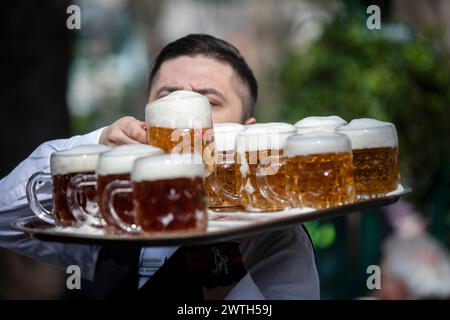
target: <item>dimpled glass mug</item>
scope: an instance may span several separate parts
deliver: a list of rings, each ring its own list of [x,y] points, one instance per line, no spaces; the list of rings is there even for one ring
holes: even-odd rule
[[[205,167],[199,154],[167,154],[141,158],[135,161],[131,174],[131,181],[124,181],[118,180],[110,182],[106,187],[103,194],[103,205],[108,215],[114,218],[119,226],[126,232],[133,233],[173,232],[182,231],[205,231],[207,224],[207,206],[204,195],[204,185]],[[128,223],[119,216],[114,204],[114,199],[118,194],[131,193],[133,200],[135,223]]]
[[[270,158],[260,165],[257,170],[257,181],[262,194],[270,201],[281,206],[302,208],[307,207],[320,209],[333,207],[354,202],[355,198],[355,189],[353,177],[352,151],[350,141],[345,135],[327,132],[314,132],[304,134],[294,135],[288,138],[284,149],[285,165],[285,193],[281,195],[273,190],[267,180],[266,171],[274,166]]]
[[[108,231],[113,232],[121,230],[113,219],[108,215],[103,207],[103,191],[108,183],[115,180],[130,180],[130,174],[135,160],[143,157],[163,154],[163,150],[152,146],[141,144],[129,144],[116,147],[109,151],[101,153],[98,160],[95,174],[80,174],[71,179],[70,186],[70,191],[68,194],[68,202],[72,207],[77,208],[75,217],[82,223],[94,227],[104,227]],[[89,185],[96,186],[98,197],[98,211],[88,213],[78,201],[77,193],[71,190],[77,191]],[[122,194],[115,197],[115,207],[120,217],[131,224],[134,220],[132,213],[132,202],[130,194]]]
[[[57,151],[52,153],[50,159],[50,169],[51,173],[39,172],[32,175],[28,181],[26,189],[28,202],[32,212],[45,222],[65,227],[72,226],[79,226],[80,224],[74,215],[77,211],[75,207],[70,205],[67,200],[67,194],[74,191],[69,186],[72,179],[80,174],[91,174],[95,173],[96,168],[99,155],[103,152],[110,150],[109,147],[102,145],[81,145],[68,150]],[[83,188],[77,192],[78,202],[85,211],[94,212],[97,210],[97,195],[95,186],[90,185]],[[40,182],[45,182],[52,181],[53,204],[53,208],[51,212],[42,206],[37,197],[37,188]]]
[[[351,141],[353,152],[354,175],[357,198],[361,200],[381,197],[385,196],[388,192],[395,191],[401,182],[398,140],[395,126],[391,123],[379,121],[374,119],[364,118],[352,120],[348,125],[337,128],[335,131],[347,135]]]
[[[284,145],[288,137],[296,133],[295,127],[286,123],[260,123],[262,124],[249,125],[245,130],[238,133],[236,137],[236,147],[235,160],[233,164],[236,178],[236,194],[233,194],[224,188],[218,183],[218,179],[212,183],[216,192],[222,197],[231,201],[237,201],[245,210],[254,212],[271,211],[279,211],[285,207],[270,201],[260,192],[256,179],[256,171],[261,162],[267,158],[276,159],[281,165],[267,175],[267,179],[270,183],[271,187],[279,193],[283,193],[285,184],[283,156]]]

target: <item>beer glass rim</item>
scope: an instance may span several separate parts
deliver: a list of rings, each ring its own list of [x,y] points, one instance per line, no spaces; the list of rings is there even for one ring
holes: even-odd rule
[[[50,157],[50,171],[52,175],[63,175],[77,173],[95,172],[98,159],[101,153],[111,150],[108,146],[98,144],[100,145],[83,145],[70,149],[53,152]]]
[[[162,103],[166,103],[168,101],[178,100],[193,99],[197,99],[208,100],[208,104],[210,102],[209,101],[207,97],[201,94],[194,91],[184,90],[176,90],[165,96],[151,102],[147,103],[147,107],[149,108],[157,106]]]
[[[338,153],[343,153],[352,152],[351,140],[344,134],[333,132],[313,132],[309,133],[292,135],[287,139],[284,151],[285,155],[288,157],[302,156],[315,154]],[[299,143],[303,144],[306,143],[305,149],[299,148]]]
[[[163,154],[164,152],[161,148],[150,145],[140,144],[124,144],[126,145],[121,145],[104,152],[103,151],[100,155],[101,158],[114,157],[126,157],[140,155],[155,154]],[[126,151],[124,147],[135,147],[140,148],[140,150],[136,149],[137,150],[131,150],[134,148],[130,148],[130,151]]]
[[[67,149],[54,151],[51,155],[53,157],[70,157],[91,156],[99,155],[102,153],[111,151],[113,149],[105,145],[99,144],[96,144],[92,145],[82,145]],[[92,147],[92,150],[84,149],[85,147],[90,148]],[[76,152],[79,148],[80,152]]]
[[[281,123],[258,123],[260,124],[256,124],[252,125],[255,127],[249,126],[244,130],[238,133],[238,135],[275,135],[279,134],[281,135],[290,134],[290,133],[294,134],[297,132],[297,128],[291,124],[285,123],[287,126],[283,128],[282,127]]]
[[[240,132],[245,130],[246,128],[244,124],[233,122],[228,122],[224,123],[214,123],[213,126],[214,134],[224,134]]]
[[[385,122],[374,119],[366,118],[352,120],[349,125],[337,128],[335,132],[345,134],[351,139],[353,150],[359,149],[389,147],[398,147],[398,140],[396,128],[393,123]]]
[[[131,173],[131,179],[133,182],[142,181],[150,181],[170,179],[204,177],[205,169],[201,156],[197,153],[184,153],[180,154],[174,153],[166,154],[139,158],[135,161]],[[156,170],[144,170],[144,168],[152,168]]]
[[[96,174],[104,176],[104,175],[123,174],[131,173],[134,161],[140,158],[145,157],[154,156],[164,154],[164,151],[160,148],[148,145],[133,145],[135,146],[139,146],[135,152],[131,151],[127,152],[127,148],[123,148],[119,150],[116,149],[122,147],[120,146],[115,148],[111,150],[100,154],[97,163],[96,170]]]
[[[199,93],[191,90],[176,90],[169,93],[169,94],[165,96],[148,103],[147,105],[151,105],[156,104],[159,102],[169,100],[179,100],[196,98],[209,99],[204,95]]]
[[[193,91],[180,90],[169,93],[169,95],[148,103],[145,108],[145,121],[150,128],[148,129],[156,128],[179,129],[208,129],[213,127],[211,111],[211,105],[208,98],[205,96]]]
[[[312,116],[306,117],[296,122],[294,125],[297,129],[306,129],[313,128],[326,127],[335,126],[337,127],[347,125],[348,123],[346,120],[340,117],[335,115],[330,115],[332,116]],[[318,120],[316,124],[312,124],[304,125],[303,126],[301,122],[307,120]]]
[[[336,128],[336,131],[365,131],[381,129],[389,128],[391,129],[396,127],[393,123],[382,121],[377,120],[375,119],[363,118],[361,119],[355,119],[346,125],[340,126]],[[373,126],[374,122],[372,122],[372,124],[368,126],[352,126],[352,122],[355,120],[361,120],[363,119],[376,120],[378,124],[374,125]]]

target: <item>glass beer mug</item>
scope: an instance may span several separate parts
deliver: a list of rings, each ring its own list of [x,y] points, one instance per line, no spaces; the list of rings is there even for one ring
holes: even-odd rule
[[[75,216],[80,222],[93,227],[103,227],[112,232],[120,230],[115,221],[108,215],[103,207],[103,203],[102,199],[104,190],[107,184],[114,180],[130,180],[130,175],[133,164],[135,160],[142,157],[163,154],[163,150],[152,146],[141,144],[130,144],[116,147],[99,155],[95,174],[80,174],[71,179],[70,186],[70,192],[68,192],[68,201],[72,207],[77,208],[77,214]],[[79,203],[76,190],[82,190],[84,187],[93,185],[97,187],[98,203],[98,210],[92,211],[84,210],[83,206]],[[132,200],[129,194],[124,194],[115,198],[115,204],[119,215],[125,220],[130,222],[134,220],[132,213]]]
[[[328,208],[350,203],[355,200],[355,190],[353,176],[352,151],[350,141],[345,135],[333,133],[318,132],[295,135],[288,138],[284,152],[285,164],[285,191],[283,195],[273,190],[267,178],[267,170],[274,170],[273,160],[268,158],[257,168],[257,182],[262,194],[270,201],[281,206],[294,208],[298,207],[302,208],[307,207],[319,209]]]
[[[126,232],[133,233],[141,233],[185,231],[205,231],[207,224],[207,207],[204,195],[204,181],[205,169],[200,156],[186,153],[182,155],[176,154],[168,154],[141,158],[135,161],[131,174],[131,181],[116,180],[109,183],[104,190],[102,201],[107,214],[116,220],[117,225]],[[118,213],[114,203],[114,198],[122,194],[131,194],[133,201],[135,221],[131,223],[124,220]]]
[[[95,185],[88,185],[81,189],[75,190],[70,185],[71,180],[78,175],[91,174],[95,172],[98,158],[100,153],[110,150],[109,147],[102,145],[82,145],[69,150],[57,151],[52,153],[50,159],[50,169],[51,173],[38,172],[32,175],[28,181],[26,189],[29,206],[32,212],[45,222],[65,227],[70,226],[79,226],[80,224],[76,217],[79,212],[79,208],[82,207],[84,211],[92,212],[97,210],[97,195]],[[37,192],[38,182],[52,181],[53,205],[52,211],[47,210],[39,201],[37,197]],[[79,206],[75,206],[67,201],[67,195],[71,193],[77,193],[78,201]]]

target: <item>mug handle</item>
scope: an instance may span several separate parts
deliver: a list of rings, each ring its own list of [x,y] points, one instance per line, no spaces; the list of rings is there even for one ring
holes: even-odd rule
[[[268,171],[274,169],[278,171],[285,161],[285,158],[282,156],[270,156],[265,158],[261,159],[256,169],[256,181],[259,189],[264,198],[265,198],[270,202],[277,206],[284,207],[290,207],[290,202],[288,198],[274,191],[270,185],[267,180]]]
[[[124,221],[118,214],[114,207],[114,198],[117,194],[122,193],[132,193],[132,188],[130,180],[114,180],[107,184],[104,190],[102,200],[103,207],[106,215],[112,218],[116,223],[119,228],[126,232],[136,234],[142,232],[142,228],[136,224],[130,224]]]
[[[37,197],[37,186],[38,182],[47,182],[52,180],[52,175],[48,173],[42,172],[35,172],[29,179],[27,183],[26,190],[26,194],[29,206],[32,212],[38,217],[42,220],[46,222],[55,225],[55,220],[53,214],[48,210],[44,207],[42,205],[39,201]]]
[[[239,205],[242,199],[241,195],[230,192],[224,188],[218,183],[217,174],[217,170],[215,170],[205,179],[209,179],[209,181],[211,188],[215,194],[223,198],[227,201],[236,205]]]
[[[67,191],[67,202],[68,206],[76,220],[83,224],[96,228],[100,228],[104,226],[104,222],[102,218],[96,216],[99,214],[98,204],[96,210],[90,212],[86,211],[83,207],[79,202],[77,196],[81,188],[86,187],[96,187],[96,176],[93,174],[78,174],[70,179]]]

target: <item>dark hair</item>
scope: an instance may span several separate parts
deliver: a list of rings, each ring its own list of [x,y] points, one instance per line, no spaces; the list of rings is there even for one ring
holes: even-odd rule
[[[218,38],[205,34],[191,34],[174,41],[166,45],[159,54],[153,61],[149,79],[149,87],[151,87],[153,81],[162,64],[166,61],[181,56],[192,56],[201,55],[206,57],[210,57],[229,64],[236,73],[239,78],[247,87],[249,94],[245,94],[245,98],[241,96],[243,107],[243,120],[252,116],[258,93],[257,82],[252,71],[240,53],[238,49],[231,44]]]

